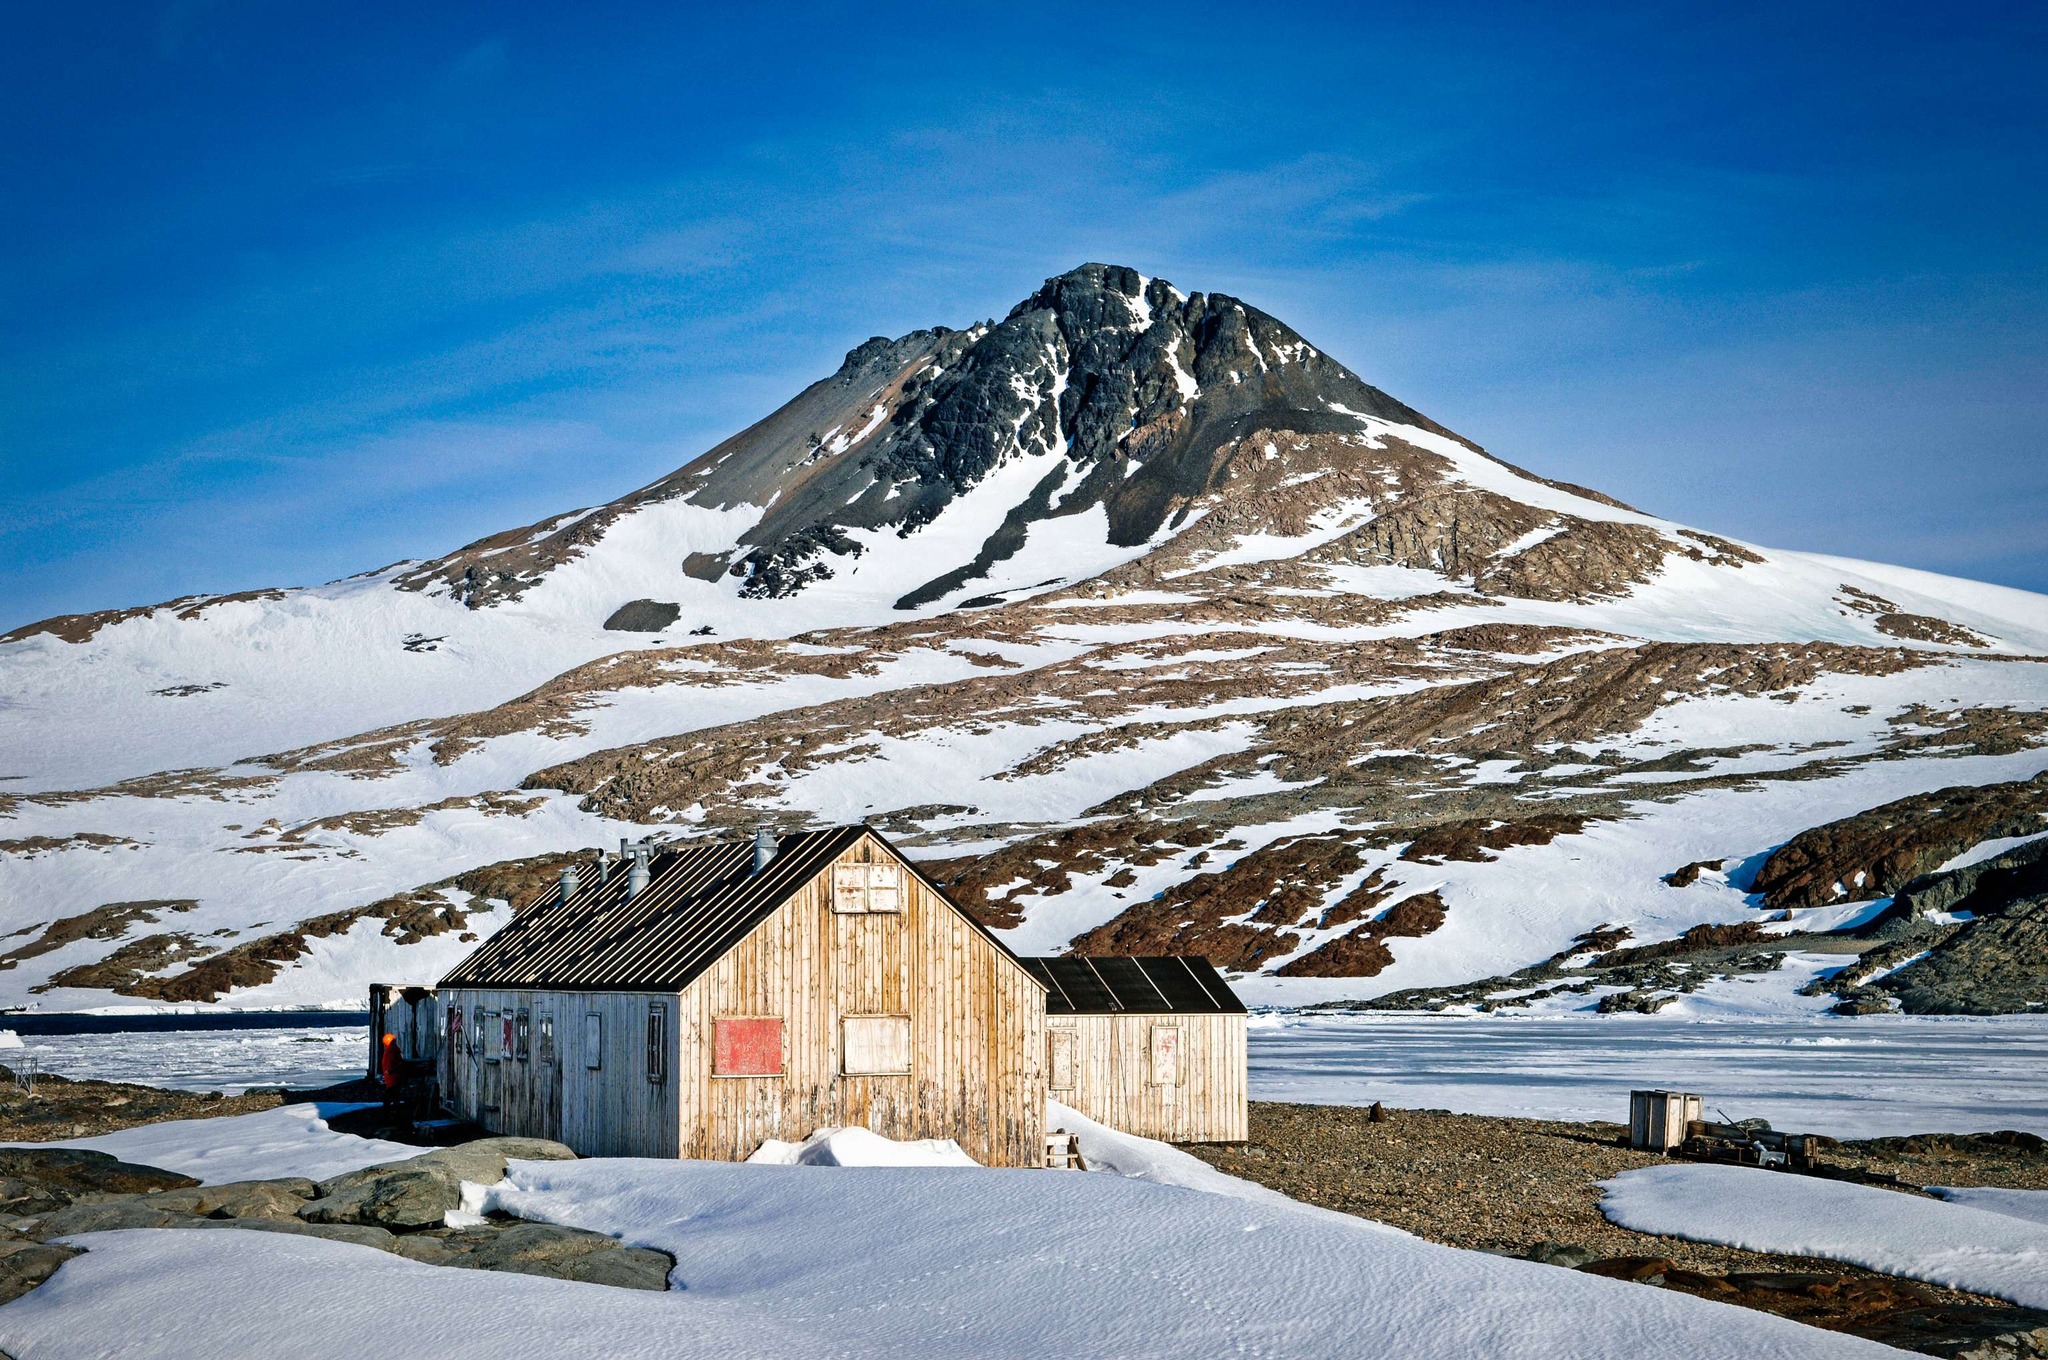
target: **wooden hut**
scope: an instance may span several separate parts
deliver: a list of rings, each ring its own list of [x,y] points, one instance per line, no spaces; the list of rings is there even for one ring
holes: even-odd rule
[[[1050,1096],[1097,1121],[1131,1133],[1173,1142],[1233,1142],[1247,1139],[1247,1010],[1210,963],[1198,957],[1062,957],[1022,959],[1022,963],[1046,988],[1047,1081]]]
[[[1014,956],[870,828],[851,826],[776,838],[639,848],[620,869],[584,883],[567,874],[561,894],[518,915],[439,983],[444,1025],[438,1072],[444,1105],[495,1133],[553,1137],[584,1154],[743,1159],[769,1138],[800,1140],[823,1126],[861,1125],[894,1139],[950,1137],[986,1166],[1042,1166],[1045,1128],[1045,988]]]

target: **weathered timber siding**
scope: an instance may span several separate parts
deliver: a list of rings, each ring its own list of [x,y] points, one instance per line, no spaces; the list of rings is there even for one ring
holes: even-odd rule
[[[900,912],[846,915],[832,910],[833,874],[828,867],[681,993],[676,1068],[684,1156],[728,1160],[746,1158],[768,1137],[797,1141],[821,1127],[858,1124],[895,1139],[948,1137],[986,1166],[1043,1165],[1045,1020],[1043,990],[1020,967],[912,874],[901,874]],[[784,1072],[779,1076],[713,1076],[713,1022],[730,1017],[779,1017],[784,1023]],[[909,1016],[910,1072],[898,1076],[843,1075],[842,1022],[849,1016]],[[839,864],[895,862],[884,844],[865,836],[840,856]]]
[[[1246,1018],[1243,1014],[1060,1015],[1047,1019],[1048,1031],[1069,1030],[1074,1036],[1074,1088],[1050,1090],[1051,1097],[1102,1123],[1130,1133],[1171,1142],[1236,1142],[1248,1138]],[[1167,1086],[1153,1082],[1152,1033],[1155,1026],[1177,1027],[1180,1032],[1179,1082]]]
[[[674,1156],[678,1145],[676,996],[653,993],[582,992],[443,988],[443,1018],[451,1007],[462,1007],[464,1035],[460,1053],[443,1042],[439,1068],[444,1105],[495,1134],[542,1137],[564,1142],[585,1156]],[[646,1045],[650,1007],[664,1005],[668,1070],[660,1083],[648,1080]],[[589,1068],[586,1049],[587,1016],[599,1016],[599,1067]],[[494,1041],[502,1034],[502,1015],[514,1015],[514,1050],[500,1053]],[[517,1014],[527,1014],[528,1056],[517,1056]],[[552,1055],[545,1040],[548,1019],[553,1019]],[[474,1019],[481,1008],[486,1029],[478,1031]]]
[[[394,984],[371,984],[369,991],[371,1018],[367,1073],[371,1080],[378,1080],[381,1070],[381,1035],[388,1032],[396,1037],[399,1058],[409,1062],[430,1062],[435,1060],[439,1049],[440,1015],[436,995],[432,988]]]

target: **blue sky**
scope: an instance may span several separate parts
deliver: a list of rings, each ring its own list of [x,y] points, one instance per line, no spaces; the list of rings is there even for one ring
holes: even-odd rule
[[[1507,458],[1725,534],[2048,589],[2048,21],[2039,5],[1266,5],[318,6],[187,1],[168,5],[8,5],[0,28],[0,623],[192,593],[332,579],[612,496],[665,472],[786,399],[866,336],[999,315],[1048,275],[1094,258],[1246,299],[1285,319],[1363,376]]]

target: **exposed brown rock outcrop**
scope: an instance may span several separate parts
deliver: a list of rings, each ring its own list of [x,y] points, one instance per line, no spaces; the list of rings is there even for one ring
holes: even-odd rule
[[[1425,936],[1440,927],[1445,919],[1445,905],[1437,892],[1426,892],[1401,900],[1382,917],[1359,926],[1274,970],[1279,977],[1372,977],[1393,963],[1395,957],[1383,942],[1388,938]]]
[[[118,846],[138,847],[141,843],[127,837],[91,832],[80,832],[60,837],[36,836],[10,840],[0,840],[0,853],[27,858],[74,848],[110,848]]]
[[[362,907],[307,918],[292,927],[204,956],[186,970],[166,975],[160,970],[204,948],[204,941],[190,935],[154,934],[126,943],[104,959],[62,971],[34,990],[45,991],[57,987],[103,988],[128,995],[171,1002],[211,1002],[231,991],[270,983],[284,967],[307,954],[314,940],[342,934],[364,920],[383,920],[382,932],[402,945],[466,927],[475,904],[495,899],[520,904],[544,891],[566,865],[591,858],[593,850],[554,853],[482,866]],[[449,899],[449,890],[469,895],[473,903],[465,908]]]
[[[193,595],[154,605],[58,616],[26,624],[0,635],[0,645],[44,634],[69,643],[87,642],[102,629],[134,618],[153,618],[160,611],[172,611],[178,619],[189,621],[199,618],[206,610],[227,604],[284,598],[284,592],[276,589],[262,589],[219,595]]]
[[[1811,907],[1841,900],[1867,900],[1885,896],[1982,841],[2037,832],[2048,825],[2048,774],[2023,782],[1947,788],[1894,801],[1800,833],[1770,855],[1758,872],[1753,886],[1770,908]]]
[[[21,961],[48,953],[82,939],[117,940],[137,923],[155,924],[163,912],[183,913],[196,909],[198,902],[188,899],[109,903],[82,913],[57,919],[49,923],[34,940],[0,953],[0,969],[13,968]]]
[[[1484,862],[1499,858],[1495,852],[1518,846],[1547,844],[1560,835],[1579,834],[1590,819],[1578,814],[1539,814],[1517,821],[1478,819],[1443,823],[1418,834],[1400,855],[1403,860],[1425,863],[1440,863],[1446,860]]]

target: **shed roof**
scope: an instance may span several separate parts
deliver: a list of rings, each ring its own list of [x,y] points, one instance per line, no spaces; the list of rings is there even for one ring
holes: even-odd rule
[[[759,874],[753,872],[753,841],[707,841],[683,844],[652,856],[649,883],[637,896],[627,897],[628,874],[615,871],[606,882],[585,882],[568,902],[547,903],[521,913],[442,979],[441,986],[603,991],[681,991],[864,836],[872,836],[903,860],[883,836],[861,824],[779,837],[775,856]],[[1007,957],[1015,957],[982,925],[962,911],[961,916]],[[917,874],[943,901],[944,893]]]
[[[1244,1014],[1247,1009],[1208,960],[1197,956],[1069,956],[1020,958],[1019,962],[1048,989],[1046,1014],[1156,1014],[1177,1013]]]

